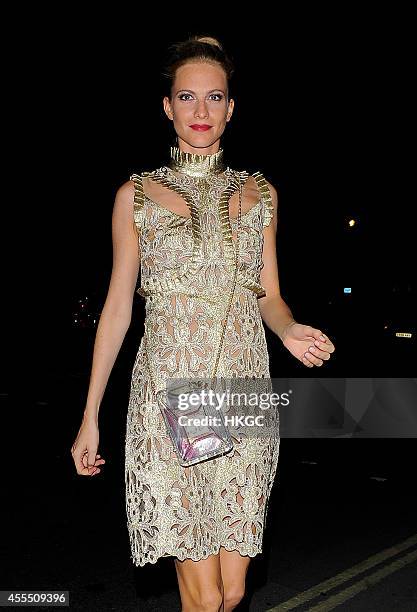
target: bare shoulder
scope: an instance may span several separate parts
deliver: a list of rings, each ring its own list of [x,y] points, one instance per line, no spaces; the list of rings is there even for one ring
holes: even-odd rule
[[[134,184],[132,180],[128,180],[117,188],[114,205],[114,211],[116,214],[126,212],[132,214],[134,203],[134,197],[135,189]]]
[[[125,201],[130,201],[133,199],[135,187],[134,186],[134,182],[131,180],[129,180],[125,182],[117,189],[116,195],[116,199],[121,199]]]

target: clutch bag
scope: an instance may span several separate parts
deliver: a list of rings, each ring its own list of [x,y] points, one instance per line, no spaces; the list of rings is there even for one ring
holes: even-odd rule
[[[216,399],[218,390],[209,398],[208,394],[209,388],[215,390],[206,382],[199,382],[194,379],[185,382],[180,379],[171,381],[167,388],[157,392],[156,397],[158,405],[163,415],[166,427],[181,465],[185,467],[226,453],[233,448],[233,442],[229,430],[226,425],[221,407]]]

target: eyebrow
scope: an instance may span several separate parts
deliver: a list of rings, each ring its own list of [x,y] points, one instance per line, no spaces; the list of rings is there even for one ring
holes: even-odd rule
[[[175,95],[176,95],[182,91],[186,91],[193,94],[197,93],[193,91],[188,89],[181,89],[177,91]],[[211,90],[206,93],[211,93],[217,91],[221,91],[224,95],[225,93],[221,88],[218,88]]]

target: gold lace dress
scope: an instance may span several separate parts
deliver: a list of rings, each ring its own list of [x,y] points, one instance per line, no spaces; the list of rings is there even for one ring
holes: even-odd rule
[[[236,219],[229,215],[229,199],[250,176],[246,171],[236,171],[223,166],[223,149],[212,155],[187,154],[172,146],[170,164],[154,171],[131,175],[135,186],[134,223],[138,232],[141,260],[141,286],[138,293],[146,299],[145,332],[152,375],[157,388],[163,388],[167,378],[210,376],[212,371],[233,279],[234,265]],[[138,566],[156,562],[162,555],[197,561],[219,552],[220,547],[252,557],[261,552],[264,526],[269,496],[277,469],[279,450],[279,419],[270,438],[244,437],[234,440],[234,448],[225,455],[186,468],[179,465],[152,389],[147,368],[142,337],[133,368],[126,429],[125,470],[127,522],[133,563]],[[262,267],[263,229],[272,220],[273,208],[267,183],[260,172],[252,174],[259,191],[259,202],[242,214],[239,238],[239,269],[235,294],[228,320],[216,376],[230,378],[270,377],[269,362],[264,329],[257,300],[266,294],[259,282]],[[148,198],[144,190],[144,176],[178,193],[189,206],[190,217],[182,216]]]

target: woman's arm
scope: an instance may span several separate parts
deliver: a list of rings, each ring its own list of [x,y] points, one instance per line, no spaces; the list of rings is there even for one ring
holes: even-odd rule
[[[112,221],[113,259],[112,274],[106,299],[99,322],[96,334],[88,393],[84,413],[84,420],[98,421],[98,415],[100,406],[111,371],[131,321],[133,298],[139,270],[140,257],[137,231],[134,224],[133,209],[134,186],[132,181],[126,181],[117,192],[114,205]]]
[[[330,339],[318,329],[310,326],[298,323],[294,320],[290,309],[280,295],[280,291],[276,247],[276,239],[278,212],[278,198],[276,189],[267,181],[273,205],[273,216],[269,225],[264,228],[263,268],[260,277],[261,285],[266,289],[266,296],[258,299],[261,316],[266,325],[279,336],[286,348],[307,367],[320,366],[329,359],[335,348]]]
[[[264,266],[261,272],[260,282],[266,291],[266,297],[259,298],[258,302],[262,318],[266,325],[282,340],[284,331],[286,327],[294,322],[291,310],[281,296],[280,291],[277,259],[276,250],[276,243],[278,198],[276,189],[268,182],[266,182],[270,191],[273,205],[273,216],[268,226],[264,228],[264,237],[263,260]]]

